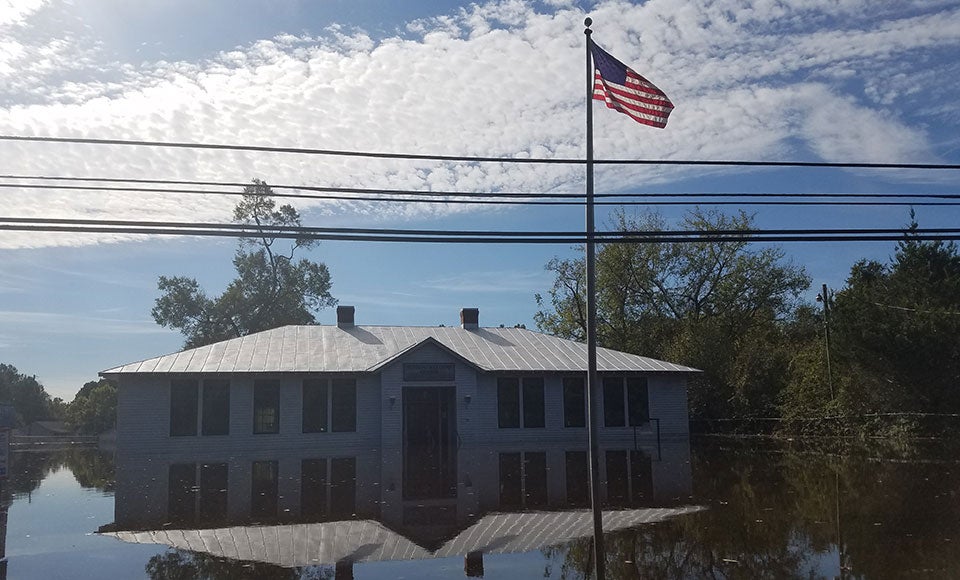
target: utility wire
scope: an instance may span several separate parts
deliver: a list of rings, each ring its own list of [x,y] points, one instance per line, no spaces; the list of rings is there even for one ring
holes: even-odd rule
[[[645,205],[753,205],[757,206],[776,205],[801,206],[960,206],[960,195],[956,194],[790,194],[756,193],[738,194],[660,193],[656,194],[599,194],[594,197],[613,198],[645,198],[636,200],[600,201],[596,205],[620,205],[624,206]],[[271,186],[271,189],[282,188],[357,193],[362,192],[374,195],[326,195],[272,192],[271,197],[322,200],[403,203],[426,203],[460,205],[520,205],[575,206],[583,205],[585,196],[578,194],[471,192],[402,190],[381,190],[369,188],[349,188],[302,186]],[[17,188],[62,191],[120,192],[158,194],[243,196],[243,191],[230,191],[168,188],[0,183],[0,189],[13,189]],[[945,199],[957,201],[870,201],[866,198],[893,199]],[[749,199],[764,198],[760,201],[712,201],[712,197],[726,198],[740,197]],[[791,200],[797,198],[826,197],[824,201],[806,199],[798,201],[768,200],[777,196]],[[672,197],[697,198],[697,201],[663,200]],[[835,201],[847,197],[858,201]],[[398,195],[406,195],[415,197],[394,197]],[[497,199],[506,195],[511,199]],[[467,198],[463,199],[452,199],[448,197]]]
[[[802,192],[796,193],[754,192],[624,192],[620,193],[595,193],[594,197],[610,198],[631,197],[738,197],[758,198],[769,197],[815,197],[838,198],[911,198],[934,199],[960,199],[960,193],[874,193]],[[472,192],[466,191],[360,188],[327,186],[268,184],[271,189],[285,189],[324,192],[395,194],[400,195],[427,195],[442,196],[507,197],[569,198],[583,199],[586,195],[576,192]],[[158,185],[186,185],[243,188],[251,186],[251,182],[238,182],[129,178],[24,175],[18,174],[0,175],[0,179],[16,180],[53,181],[104,183],[128,183]],[[48,184],[0,184],[0,187],[56,188]],[[167,191],[158,189],[117,188],[118,191]],[[244,195],[236,191],[212,192],[227,195]],[[80,187],[76,189],[92,189],[86,186]]]
[[[586,165],[586,159],[566,158],[553,158],[438,155],[339,150],[293,147],[258,146],[250,145],[155,141],[139,140],[5,135],[0,135],[0,141],[132,146],[211,150],[245,151],[368,158],[418,160],[469,163],[491,162],[496,163]],[[863,168],[890,169],[960,170],[960,164],[903,163],[865,163],[857,162],[847,163],[825,162],[772,161],[696,160],[661,160],[597,159],[593,163],[607,165],[652,165],[707,166],[776,167]]]
[[[242,224],[226,224],[191,222],[153,222],[141,221],[28,218],[0,218],[0,230],[17,231],[171,235],[188,236],[256,237],[265,235],[276,238],[367,241],[451,243],[565,244],[585,242],[585,233],[571,232],[428,230],[367,229],[363,228],[259,227]],[[920,241],[960,240],[960,228],[908,229],[813,229],[685,231],[640,232],[636,231],[600,232],[596,234],[597,241],[609,243],[717,242],[852,241],[895,241],[907,238]]]

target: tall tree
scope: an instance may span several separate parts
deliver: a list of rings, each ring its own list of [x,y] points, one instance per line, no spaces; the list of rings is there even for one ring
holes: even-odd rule
[[[782,249],[771,247],[753,248],[746,241],[690,242],[601,245],[598,251],[597,272],[598,337],[602,346],[686,364],[706,371],[691,390],[691,410],[695,416],[708,417],[750,414],[772,410],[789,361],[789,349],[777,347],[790,342],[788,321],[793,317],[801,293],[810,285],[804,270],[786,260]],[[546,267],[556,275],[548,300],[538,294],[539,311],[534,317],[540,329],[561,336],[582,340],[585,335],[584,261],[553,259]],[[732,215],[697,209],[687,214],[680,227],[689,231],[744,231],[752,229],[752,217],[742,212]],[[621,211],[614,216],[613,228],[619,231],[662,231],[667,228],[664,219],[653,212],[631,217]]]
[[[960,254],[955,243],[921,241],[909,232],[899,244],[889,264],[862,260],[852,268],[846,287],[836,295],[832,313],[832,336],[841,372],[847,376],[842,394],[849,412],[881,412],[912,411],[934,413],[960,413]],[[912,219],[910,231],[917,229],[917,223]]]
[[[255,178],[252,184],[244,188],[243,197],[234,210],[234,222],[254,226],[258,233],[254,236],[241,238],[233,261],[237,276],[218,297],[209,298],[195,279],[181,276],[159,278],[158,285],[161,294],[151,312],[157,324],[182,331],[186,339],[185,348],[191,348],[288,324],[311,324],[315,322],[314,312],[337,303],[330,293],[331,279],[326,265],[303,258],[296,259],[297,253],[314,247],[318,242],[305,236],[296,236],[289,240],[278,234],[294,232],[301,226],[300,214],[290,204],[277,207],[268,184]]]
[[[116,424],[117,388],[115,384],[105,379],[88,382],[79,390],[74,399],[68,406],[66,412],[67,420],[69,424],[83,434],[100,434],[113,428]]]
[[[12,365],[0,364],[0,402],[12,404],[16,411],[20,424],[28,424],[34,421],[52,418],[51,400],[49,395],[35,377],[22,374]]]

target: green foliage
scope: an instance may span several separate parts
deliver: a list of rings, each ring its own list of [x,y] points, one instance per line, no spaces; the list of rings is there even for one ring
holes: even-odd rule
[[[12,365],[0,364],[0,402],[12,404],[16,411],[19,425],[25,425],[40,420],[52,419],[54,411],[51,406],[51,400],[49,395],[35,377],[22,374]]]
[[[66,411],[67,422],[81,434],[100,434],[114,428],[116,423],[117,389],[115,384],[105,379],[86,383],[78,392]]]
[[[845,289],[836,295],[832,324],[837,355],[847,372],[864,378],[851,387],[859,389],[848,396],[867,412],[908,411],[939,413],[960,413],[960,294],[960,256],[954,243],[919,241],[908,235],[898,246],[890,265],[864,261],[854,265]]]
[[[315,322],[314,313],[322,308],[335,305],[337,301],[330,295],[331,279],[326,265],[305,259],[295,259],[296,252],[314,247],[318,242],[305,237],[295,237],[291,241],[279,235],[301,226],[299,213],[290,205],[276,206],[269,185],[255,178],[252,185],[245,187],[243,197],[234,210],[235,222],[253,226],[259,233],[255,236],[242,238],[233,261],[237,276],[220,296],[209,298],[195,279],[179,276],[158,278],[158,289],[161,294],[151,312],[158,324],[181,331],[186,338],[186,349],[290,324],[311,324]]]
[[[793,327],[799,296],[810,284],[803,269],[788,262],[780,248],[752,248],[744,241],[602,244],[597,253],[598,341],[605,347],[673,361],[703,370],[690,389],[691,414],[695,417],[731,417],[775,412],[776,399],[797,340]],[[538,295],[537,325],[542,331],[577,340],[585,339],[585,280],[583,260],[552,260],[546,267],[556,275],[548,300]],[[718,212],[695,210],[687,215],[680,227],[688,231],[750,230],[753,218],[743,212],[730,216]],[[614,217],[613,228],[620,231],[664,231],[667,225],[657,213],[629,216],[622,212]]]

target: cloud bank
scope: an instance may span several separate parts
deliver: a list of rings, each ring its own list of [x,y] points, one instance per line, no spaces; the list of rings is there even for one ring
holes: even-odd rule
[[[364,31],[329,23],[296,35],[285,31],[189,61],[118,59],[98,39],[61,14],[67,5],[54,1],[15,2],[0,12],[0,93],[1,134],[246,144],[370,151],[493,156],[581,158],[584,154],[583,12],[561,1],[542,4],[510,0],[471,5],[453,13],[411,22],[394,36],[374,37]],[[857,0],[753,1],[651,0],[642,4],[605,0],[591,9],[596,41],[665,90],[677,106],[665,131],[655,131],[599,107],[594,119],[597,157],[687,159],[820,159],[830,161],[931,162],[950,152],[960,117],[956,109],[960,9],[948,1],[870,2]],[[437,163],[129,147],[0,142],[0,174],[20,174],[238,181],[259,177],[273,183],[461,191],[579,191],[583,179],[580,167]],[[50,191],[4,190],[6,216],[227,221],[235,197]],[[455,213],[492,210],[470,206],[298,201],[314,215],[335,217],[352,223],[436,219]],[[0,249],[126,241],[122,236],[0,234]],[[612,190],[681,178],[686,172],[624,167],[603,169],[602,186]]]

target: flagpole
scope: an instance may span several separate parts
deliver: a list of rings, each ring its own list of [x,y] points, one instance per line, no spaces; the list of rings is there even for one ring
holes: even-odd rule
[[[596,413],[599,390],[599,383],[597,371],[596,303],[594,188],[593,130],[592,103],[594,76],[591,47],[592,19],[588,17],[584,20],[586,41],[586,66],[587,86],[586,129],[587,133],[586,146],[586,293],[587,318],[586,323],[588,368],[586,386],[587,415],[589,451],[589,472],[594,533],[593,550],[594,567],[596,580],[605,580],[605,557],[599,487],[599,459]]]

